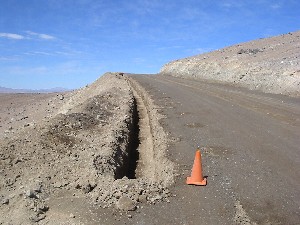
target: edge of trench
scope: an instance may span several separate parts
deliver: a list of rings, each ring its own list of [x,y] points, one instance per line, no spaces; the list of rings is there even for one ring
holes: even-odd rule
[[[133,166],[131,161],[135,161],[134,169],[135,167],[135,172],[134,177],[131,173],[131,177],[136,178],[144,178],[152,182],[160,184],[164,186],[168,186],[174,183],[174,164],[166,155],[167,148],[169,141],[167,135],[159,121],[163,116],[158,112],[157,107],[147,92],[139,83],[129,76],[125,76],[126,81],[131,88],[136,107],[133,117],[137,120],[138,124],[133,127],[133,135],[138,135],[138,137],[133,137],[133,143],[131,147],[136,148],[136,149],[131,150],[129,158],[129,168]]]

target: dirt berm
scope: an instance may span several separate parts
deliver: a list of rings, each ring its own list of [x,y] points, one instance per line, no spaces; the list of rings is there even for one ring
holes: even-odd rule
[[[293,96],[300,96],[300,31],[290,33],[274,37],[262,39],[236,45],[211,52],[170,62],[163,66],[160,72],[161,74],[174,76],[184,78],[210,80],[208,81],[227,83],[243,87],[254,90],[258,90],[269,93],[281,94]]]
[[[93,224],[90,209],[85,207],[85,202],[95,208],[102,208],[111,207],[124,212],[135,210],[141,204],[152,204],[159,201],[168,201],[170,194],[167,186],[173,183],[173,164],[165,156],[165,151],[167,144],[167,136],[158,122],[161,117],[157,112],[154,105],[142,88],[121,73],[107,73],[91,85],[76,91],[63,94],[59,96],[51,95],[21,108],[11,108],[14,98],[10,96],[8,103],[10,111],[6,113],[4,105],[1,111],[2,120],[1,128],[14,121],[13,115],[17,116],[16,109],[21,112],[28,124],[16,123],[3,133],[0,144],[0,201],[0,224]],[[52,110],[50,115],[41,110],[43,104],[50,106]],[[74,212],[76,208],[80,208],[80,216]],[[3,95],[3,104],[8,97]],[[28,120],[36,118],[34,122]]]

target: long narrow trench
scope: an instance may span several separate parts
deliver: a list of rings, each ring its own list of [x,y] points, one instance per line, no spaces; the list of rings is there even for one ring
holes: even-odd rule
[[[139,137],[140,135],[140,117],[138,112],[138,108],[136,98],[133,99],[132,117],[132,121],[129,128],[128,143],[126,147],[126,153],[121,153],[123,151],[119,151],[120,153],[117,158],[115,159],[119,162],[118,166],[119,165],[116,169],[115,174],[115,179],[121,179],[125,176],[130,179],[136,179],[136,173],[137,167],[139,160],[140,155],[139,151],[140,141]],[[120,160],[119,161],[120,154],[122,159]]]
[[[123,162],[117,170],[115,174],[115,179],[120,179],[125,176],[131,179],[136,179],[142,177],[150,179],[153,179],[155,169],[155,165],[153,153],[153,139],[151,129],[150,121],[147,109],[142,97],[133,89],[133,94],[134,98],[132,114],[132,123],[130,128],[128,144],[126,148],[127,156],[123,155]]]
[[[138,112],[137,103],[136,99],[134,97],[132,121],[133,119],[132,128],[130,134],[128,149],[128,168],[126,176],[130,179],[135,179],[136,177],[136,171],[139,158],[139,148],[140,142],[139,137],[140,129],[139,120],[140,122],[140,117]]]
[[[151,131],[151,123],[148,110],[147,109],[147,104],[144,100],[141,93],[140,93],[133,87],[137,88],[132,84],[133,90],[132,88],[135,101],[134,119],[136,127],[135,132],[133,136],[133,145],[137,146],[133,150],[133,154],[131,154],[132,158],[129,160],[133,165],[129,171],[134,172],[135,174],[134,178],[138,178],[142,177],[153,181],[156,168],[154,158],[153,139],[153,135]],[[138,139],[138,145],[135,145],[137,142]]]

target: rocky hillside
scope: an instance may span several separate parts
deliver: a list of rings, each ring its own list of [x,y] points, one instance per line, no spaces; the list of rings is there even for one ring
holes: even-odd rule
[[[243,43],[228,47],[215,51],[195,56],[173,61],[163,66],[161,70],[161,74],[185,78],[200,79],[232,84],[269,93],[283,94],[293,96],[300,96],[300,31],[295,32],[269,38],[261,39],[249,42]]]

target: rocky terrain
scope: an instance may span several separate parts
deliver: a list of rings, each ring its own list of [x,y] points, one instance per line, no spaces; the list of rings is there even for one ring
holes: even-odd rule
[[[0,165],[0,224],[95,224],[90,218],[83,218],[81,214],[90,211],[83,202],[88,202],[88,206],[95,209],[110,207],[122,215],[139,208],[141,204],[154,204],[160,201],[169,201],[170,193],[168,186],[173,183],[173,163],[166,158],[165,151],[167,144],[167,136],[159,123],[160,116],[151,100],[139,85],[125,76],[121,73],[108,73],[89,86],[76,91],[59,94],[2,94],[0,116],[1,120]],[[79,207],[82,213],[77,215],[74,210]],[[62,209],[61,204],[68,202]]]
[[[252,41],[232,46],[215,51],[183,59],[173,61],[163,66],[160,73],[166,75],[170,75],[183,78],[198,79],[203,79],[215,82],[227,83],[243,87],[254,90],[258,90],[269,93],[281,94],[293,96],[300,96],[300,31],[298,31],[278,36]]]
[[[134,75],[119,73],[107,73],[90,85],[78,90],[60,93],[0,93],[0,224],[172,224],[194,224],[199,221],[208,224],[288,224],[283,221],[294,221],[298,214],[295,210],[293,199],[297,194],[294,183],[289,180],[294,175],[294,161],[298,156],[293,153],[299,139],[295,137],[298,124],[299,99],[278,95],[266,95],[262,93],[215,83],[225,83],[260,91],[299,97],[300,75],[300,31],[275,37],[240,44],[209,53],[174,61],[165,65],[158,76]],[[189,174],[194,150],[200,144],[207,147],[202,148],[205,162],[204,169],[209,181],[208,188],[198,189],[185,185],[184,181]],[[281,150],[288,146],[282,165],[272,158],[281,144]],[[245,179],[254,173],[272,181],[256,180],[260,183],[254,190],[250,179]],[[279,164],[287,171],[281,179],[281,183],[277,183],[276,169]],[[269,183],[276,183],[276,191],[270,187]],[[265,209],[261,205],[261,201],[266,201]],[[178,180],[174,188],[175,173]],[[269,192],[275,196],[268,197]]]

